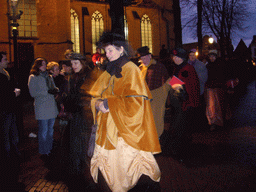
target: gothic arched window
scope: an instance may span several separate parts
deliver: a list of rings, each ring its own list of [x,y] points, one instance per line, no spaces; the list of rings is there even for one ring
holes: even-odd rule
[[[76,14],[75,10],[71,9],[70,14],[71,12],[71,40],[73,43],[73,48],[74,52],[75,52],[79,53],[80,51],[80,46],[79,29],[79,21],[77,13]]]
[[[144,14],[141,20],[141,40],[142,46],[148,46],[150,50],[151,54],[153,52],[152,47],[152,31],[151,22],[149,18],[146,14]]]
[[[95,11],[92,15],[91,19],[92,27],[92,50],[94,54],[96,51],[96,44],[102,34],[104,30],[104,23],[102,14],[98,11]]]

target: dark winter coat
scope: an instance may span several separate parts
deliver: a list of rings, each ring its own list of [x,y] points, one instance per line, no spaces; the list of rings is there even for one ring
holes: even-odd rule
[[[89,88],[86,84],[86,82],[90,82],[89,77],[89,71],[81,73],[73,74],[70,80],[70,91],[67,95],[67,97],[64,101],[64,105],[66,110],[72,113],[72,117],[69,121],[69,125],[68,126],[67,131],[69,131],[69,173],[72,174],[78,175],[82,173],[85,165],[88,143],[91,131],[91,127],[93,122],[92,114],[90,108],[90,101],[91,99],[87,92]]]

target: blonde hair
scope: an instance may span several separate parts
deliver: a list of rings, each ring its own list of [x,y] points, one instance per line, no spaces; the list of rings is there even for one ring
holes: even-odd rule
[[[47,69],[48,71],[53,70],[54,66],[60,67],[59,66],[59,64],[57,62],[53,61],[49,62],[47,65]]]

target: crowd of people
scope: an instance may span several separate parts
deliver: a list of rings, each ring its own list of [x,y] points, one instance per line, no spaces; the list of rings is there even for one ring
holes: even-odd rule
[[[227,77],[223,62],[218,56],[217,50],[210,50],[206,64],[195,57],[196,49],[186,51],[178,46],[169,53],[163,44],[159,60],[150,53],[149,46],[138,47],[136,57],[131,47],[124,37],[116,33],[104,32],[97,44],[97,52],[93,54],[91,63],[83,54],[76,53],[69,49],[65,53],[65,59],[58,62],[53,61],[49,62],[44,58],[40,57],[34,60],[28,81],[29,94],[34,98],[35,117],[38,123],[38,151],[42,160],[49,164],[54,162],[53,145],[54,126],[57,118],[59,125],[64,125],[60,148],[61,153],[58,167],[62,169],[67,176],[70,191],[82,191],[81,187],[92,187],[82,185],[84,171],[89,165],[91,175],[98,188],[102,191],[162,191],[159,184],[161,173],[155,158],[157,154],[169,155],[180,160],[185,159],[189,153],[189,147],[191,143],[191,134],[199,129],[213,131],[225,129],[225,122],[231,115],[229,104],[235,89],[241,81],[239,76]],[[18,132],[15,122],[15,100],[19,95],[21,91],[10,84],[10,77],[6,69],[8,62],[5,52],[0,52],[0,67],[1,89],[6,91],[1,92],[0,109],[1,135],[1,159],[6,161],[8,175],[4,189],[13,189],[20,187],[17,181],[17,175],[10,174],[10,170],[14,169],[14,159],[20,155],[17,145],[19,141]],[[169,127],[164,127],[167,107],[170,111]],[[135,57],[138,62],[133,63]],[[92,149],[92,154],[87,153]]]

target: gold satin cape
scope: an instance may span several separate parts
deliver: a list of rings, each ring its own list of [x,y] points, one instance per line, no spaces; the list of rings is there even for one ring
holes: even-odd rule
[[[136,149],[156,154],[161,152],[158,136],[155,125],[154,118],[152,113],[150,101],[152,98],[150,91],[146,83],[145,79],[141,78],[141,70],[132,62],[130,61],[122,67],[122,78],[116,78],[115,75],[112,76],[106,71],[100,76],[91,88],[90,92],[93,97],[91,102],[91,106],[94,117],[97,121],[98,127],[96,134],[96,144],[108,150],[113,150],[117,145],[118,137],[122,137],[127,144]],[[96,117],[95,102],[99,99],[108,99],[109,112],[104,114],[100,111],[98,112]]]

